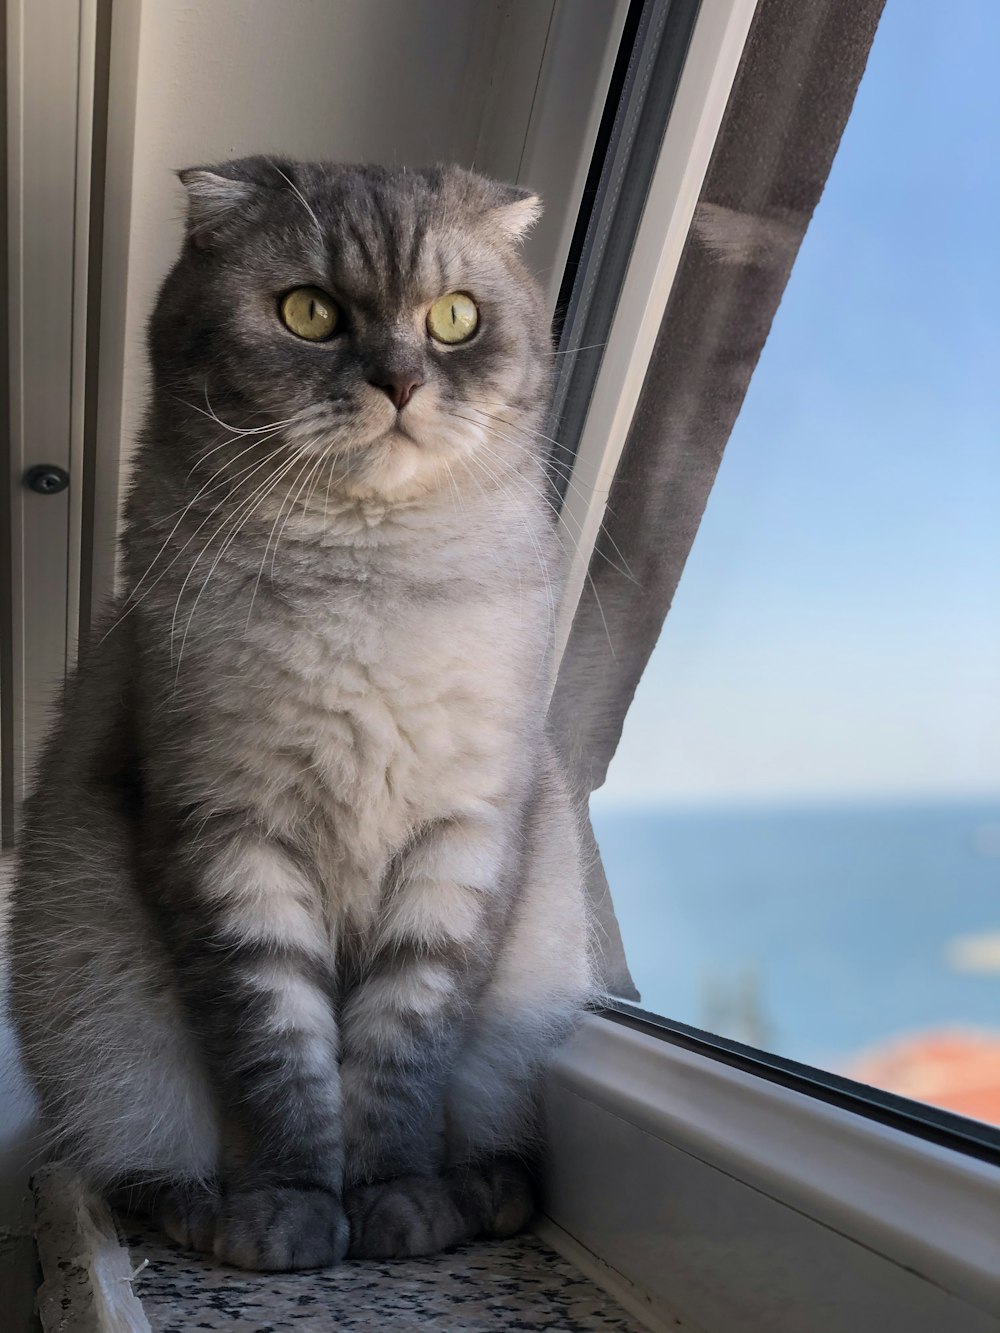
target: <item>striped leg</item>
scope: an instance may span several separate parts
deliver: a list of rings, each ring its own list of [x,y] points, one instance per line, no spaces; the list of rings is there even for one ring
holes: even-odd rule
[[[347,1247],[347,1223],[341,1203],[343,1172],[337,1027],[330,1001],[328,950],[317,918],[315,892],[291,853],[253,832],[235,828],[218,837],[207,855],[203,845],[183,858],[187,873],[164,878],[164,892],[171,900],[161,918],[172,945],[188,1018],[203,1048],[220,1103],[226,1145],[219,1192],[178,1188],[164,1201],[164,1226],[179,1242],[211,1251],[221,1260],[244,1268],[282,1269],[326,1266],[342,1257]]]
[[[493,822],[457,819],[435,825],[408,854],[387,903],[378,941],[362,978],[348,997],[342,1015],[344,1119],[348,1182],[360,1189],[403,1175],[425,1178],[444,1169],[444,1100],[448,1076],[459,1051],[474,994],[483,983],[490,953],[489,940],[498,918],[505,832]],[[375,1253],[355,1235],[352,1253]],[[366,1214],[374,1197],[370,1188],[364,1196]],[[418,1253],[404,1243],[392,1252]]]

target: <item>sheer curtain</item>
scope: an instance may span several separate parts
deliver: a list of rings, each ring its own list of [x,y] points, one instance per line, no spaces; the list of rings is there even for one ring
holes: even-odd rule
[[[637,684],[661,632],[725,449],[807,227],[822,193],[860,81],[885,0],[760,0],[611,493],[588,582],[578,607],[551,704],[550,720],[577,790],[585,797],[602,785]],[[588,819],[589,878],[603,955],[604,984],[612,995],[640,999],[628,970],[608,884]],[[638,119],[636,134],[659,143],[669,108],[660,97]],[[575,275],[574,287],[596,282],[584,259]]]

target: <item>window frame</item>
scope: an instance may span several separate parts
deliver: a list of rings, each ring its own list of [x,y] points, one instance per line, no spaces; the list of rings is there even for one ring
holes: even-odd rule
[[[627,1001],[611,999],[600,1015],[666,1042],[768,1080],[923,1139],[1000,1167],[1000,1128],[936,1106],[870,1086],[829,1070],[796,1061],[762,1048],[757,1048],[664,1016]]]
[[[1000,1333],[1000,1149],[993,1129],[852,1083],[616,1002],[588,1018],[550,1072],[546,1097],[548,1126],[546,1195],[539,1230],[553,1246],[609,1289],[648,1327],[756,1333],[816,1333],[906,1327],[909,1333]],[[580,438],[563,509],[568,577],[557,624],[558,655],[564,652],[608,499],[755,11],[757,0],[702,2]],[[734,1207],[743,1225],[735,1234],[730,1220]]]
[[[652,179],[576,449],[573,468],[561,510],[560,532],[567,558],[564,592],[556,622],[556,666],[563,656],[599,533],[613,479],[624,449],[702,187],[759,0],[713,0],[698,11]]]
[[[985,1161],[733,1065],[602,1015],[591,1015],[559,1057],[547,1083],[547,1117],[559,1130],[548,1137],[546,1194],[540,1231],[558,1249],[612,1288],[648,1326],[769,1333],[906,1328],[908,1332],[983,1333],[1000,1328],[1000,1169]],[[815,1304],[814,1321],[801,1323],[804,1302]]]

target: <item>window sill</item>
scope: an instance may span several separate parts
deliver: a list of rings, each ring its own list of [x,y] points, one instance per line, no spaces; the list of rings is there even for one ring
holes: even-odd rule
[[[591,1017],[560,1058],[549,1086],[550,1171],[547,1213],[557,1225],[651,1298],[683,1327],[721,1329],[727,1333],[880,1328],[888,1315],[900,1329],[1000,1330],[1000,1172],[995,1167],[601,1017]]]
[[[187,1253],[137,1220],[114,1217],[105,1204],[75,1177],[57,1165],[40,1169],[34,1179],[38,1252],[43,1281],[37,1297],[40,1325],[47,1333],[70,1328],[99,1333],[153,1333],[159,1329],[240,1327],[285,1330],[348,1328],[383,1333],[423,1328],[499,1333],[514,1326],[522,1330],[571,1329],[584,1333],[618,1333],[635,1327],[613,1298],[530,1232],[507,1241],[476,1243],[433,1257],[387,1262],[347,1262],[331,1270],[284,1273],[253,1273],[222,1267],[207,1257]]]

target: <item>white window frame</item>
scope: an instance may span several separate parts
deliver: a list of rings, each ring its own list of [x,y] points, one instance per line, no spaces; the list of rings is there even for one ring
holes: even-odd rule
[[[1000,1170],[983,1161],[605,1018],[592,1015],[559,1059],[548,1085],[547,1194],[540,1231],[558,1249],[608,1287],[648,1326],[736,1333],[993,1333],[1000,1327]]]
[[[731,1333],[982,1333],[1000,1331],[1000,1169],[971,1157],[604,1017],[593,1015],[561,1057],[549,1080],[547,1196],[540,1231],[554,1246],[607,1287],[648,1327]],[[558,652],[564,650],[613,481],[756,7],[756,0],[703,0],[582,433],[564,511],[568,575],[558,625]]]
[[[693,28],[687,55],[577,449],[573,472],[561,514],[561,533],[568,557],[566,580],[556,632],[558,658],[563,654],[606,507],[609,492],[628,434],[701,189],[756,8],[759,0],[704,0]]]

